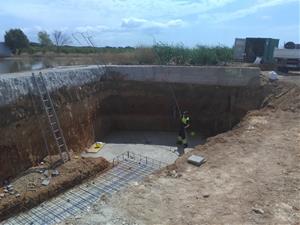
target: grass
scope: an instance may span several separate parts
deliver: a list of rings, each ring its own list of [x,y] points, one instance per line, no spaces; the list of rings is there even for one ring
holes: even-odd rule
[[[232,61],[233,57],[233,49],[225,46],[207,46],[199,45],[193,48],[188,48],[181,44],[175,45],[171,45],[162,43],[158,43],[150,47],[144,46],[134,47],[103,47],[99,48],[85,47],[63,46],[58,49],[54,46],[50,47],[32,46],[26,50],[24,55],[37,56],[50,56],[55,57],[59,56],[70,57],[96,57],[99,61],[99,59],[107,64],[142,64],[179,65],[217,65]]]
[[[225,46],[201,46],[199,45],[193,48],[187,48],[182,45],[175,45],[157,44],[153,48],[159,58],[161,64],[165,64],[188,65],[215,65],[220,63],[232,61],[233,57],[233,49]]]

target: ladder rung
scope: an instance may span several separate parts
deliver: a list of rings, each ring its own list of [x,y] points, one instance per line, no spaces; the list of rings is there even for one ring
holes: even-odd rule
[[[55,129],[59,129],[59,127],[57,125],[56,119],[55,121],[53,117],[52,118],[51,116],[50,121],[55,127],[52,128]]]
[[[55,135],[55,139],[59,142],[61,140],[60,137],[61,139],[60,133],[59,135]]]
[[[51,126],[52,126],[58,123],[54,122],[49,124],[51,124]]]
[[[60,145],[59,144],[59,148],[64,147],[64,144]]]
[[[56,133],[60,131],[61,130],[57,129],[52,132]]]

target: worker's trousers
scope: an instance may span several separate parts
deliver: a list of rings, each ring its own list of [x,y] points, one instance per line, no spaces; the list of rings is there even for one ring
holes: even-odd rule
[[[182,126],[182,128],[181,126],[178,134],[177,143],[177,144],[184,145],[184,147],[187,147],[188,146],[187,139],[186,129]]]

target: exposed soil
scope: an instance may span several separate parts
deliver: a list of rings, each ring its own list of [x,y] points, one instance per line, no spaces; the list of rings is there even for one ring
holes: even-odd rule
[[[50,175],[53,170],[47,170],[49,162],[46,159],[43,164],[29,169],[25,174],[21,175],[11,183],[14,189],[11,193],[4,193],[5,188],[0,189],[0,194],[3,194],[0,198],[0,221],[14,214],[31,208],[50,198],[55,196],[69,188],[74,186],[91,177],[103,172],[110,167],[110,163],[103,158],[91,159],[84,159],[77,156],[72,156],[72,160],[67,162],[55,169],[59,172],[59,175],[55,176]],[[48,186],[43,186],[42,181],[50,177],[50,182]],[[49,176],[45,173],[43,172],[48,171]],[[55,155],[53,159],[58,158]]]
[[[209,139],[207,143],[198,147],[193,151],[178,159],[175,164],[155,175],[151,175],[148,179],[139,185],[135,185],[106,202],[101,201],[95,206],[93,211],[79,218],[68,220],[66,224],[170,224],[174,225],[203,224],[300,224],[300,88],[295,86],[280,82],[276,87],[277,93],[267,98],[264,103],[266,107],[262,110],[249,112],[242,121],[232,130]],[[187,158],[192,154],[204,156],[207,162],[200,167],[193,166],[187,163]]]
[[[110,132],[116,130],[133,130],[138,131],[142,130],[155,131],[177,131],[178,121],[178,115],[171,89],[172,86],[179,105],[184,109],[190,111],[194,128],[200,127],[199,133],[209,136],[226,131],[234,126],[243,118],[247,111],[259,108],[264,97],[270,94],[269,85],[238,87],[229,87],[209,86],[190,84],[176,84],[130,81],[117,80],[117,74],[107,76],[114,80],[106,80],[99,82],[93,82],[80,86],[69,87],[64,86],[52,92],[51,97],[54,102],[68,148],[77,153],[82,151],[96,141],[101,140]],[[50,153],[57,154],[57,149],[54,139],[49,133],[49,124],[42,108],[38,107],[38,114],[34,114],[34,106],[41,106],[38,96],[33,95],[31,99],[30,95],[21,97],[15,102],[0,107],[0,115],[6,120],[0,120],[0,184],[9,177],[14,177],[25,170],[41,161],[47,154],[42,135],[42,129],[46,134],[47,142],[49,143]],[[42,122],[42,126],[39,126],[38,119]]]

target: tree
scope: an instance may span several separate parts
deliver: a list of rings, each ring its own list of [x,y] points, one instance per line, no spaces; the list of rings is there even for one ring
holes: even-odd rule
[[[6,31],[4,38],[5,39],[5,43],[12,51],[15,55],[16,53],[20,54],[22,50],[29,47],[29,41],[27,37],[23,32],[21,29],[11,29],[8,31]]]
[[[61,32],[63,31],[54,31],[53,34],[54,43],[57,47],[57,49],[58,51],[60,47],[65,45],[71,43],[71,40],[69,36],[63,33]]]
[[[51,39],[50,40],[50,35],[45,31],[42,31],[38,32],[38,39],[40,43],[43,47],[48,47],[53,45],[53,43]]]

